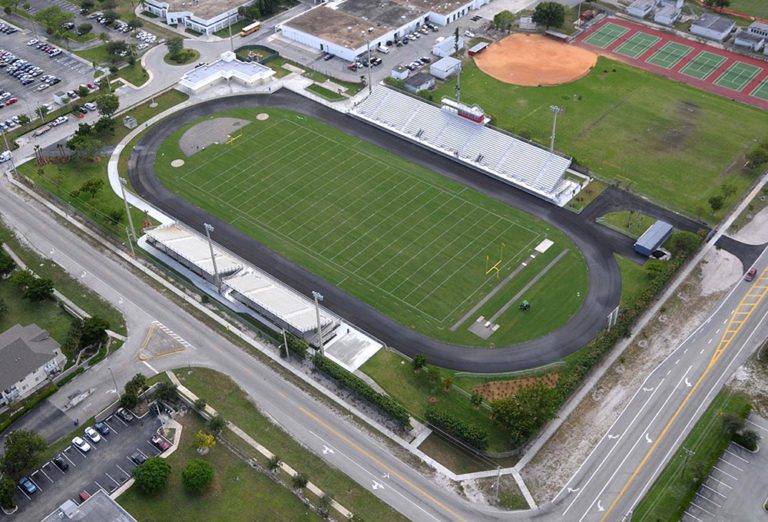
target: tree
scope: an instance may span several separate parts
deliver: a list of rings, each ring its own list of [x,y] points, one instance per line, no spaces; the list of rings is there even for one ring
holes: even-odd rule
[[[154,394],[155,399],[171,403],[175,403],[178,399],[178,391],[177,386],[169,382],[162,382],[157,385]]]
[[[146,385],[146,378],[142,373],[137,373],[124,385],[125,393],[129,393],[137,396],[145,389]]]
[[[439,382],[441,377],[440,371],[438,367],[432,366],[428,366],[427,369],[426,376],[428,381],[434,384]]]
[[[448,376],[443,379],[442,383],[443,387],[443,391],[446,392],[450,391],[451,387],[453,386],[454,380],[452,377]]]
[[[11,283],[20,288],[23,296],[35,302],[39,302],[51,297],[54,289],[53,281],[49,279],[37,278],[28,270],[14,272],[10,279]]]
[[[130,410],[134,408],[138,405],[139,401],[138,394],[126,392],[121,396],[120,401],[120,405],[125,408]]]
[[[10,478],[7,477],[0,479],[0,505],[3,509],[10,510],[16,507],[14,496],[16,489],[16,483]]]
[[[227,425],[227,421],[220,415],[213,416],[208,422],[208,427],[214,435],[218,435]]]
[[[201,411],[205,409],[206,405],[206,400],[202,398],[197,398],[199,399],[195,400],[194,405],[195,409],[199,410]]]
[[[516,18],[514,14],[507,10],[505,10],[496,14],[493,19],[493,23],[496,30],[509,32]]]
[[[133,476],[139,489],[146,493],[153,493],[158,491],[166,485],[171,473],[172,469],[165,459],[157,457],[151,457],[142,464],[136,467],[133,471]]]
[[[111,324],[105,319],[98,316],[92,316],[82,321],[80,346],[84,347],[105,342],[107,339],[107,331]]]
[[[118,19],[119,17],[115,11],[111,9],[106,10],[103,15],[103,18],[107,19],[105,21],[105,25],[111,25],[114,21]]]
[[[415,355],[412,362],[413,368],[415,371],[419,371],[426,366],[427,362],[426,356],[423,354],[419,354]]]
[[[744,422],[738,415],[731,413],[727,413],[722,416],[722,428],[724,433],[731,436],[741,430],[743,426]]]
[[[268,470],[273,472],[278,469],[281,462],[280,456],[274,455],[268,460],[267,467]]]
[[[756,451],[758,448],[758,443],[760,439],[760,435],[753,430],[746,430],[741,433],[737,434],[738,436],[734,436],[734,441],[751,451]]]
[[[76,92],[79,97],[84,97],[88,95],[90,91],[89,90],[86,85],[80,85],[76,91]]]
[[[216,440],[214,436],[205,433],[199,430],[195,435],[195,446],[199,454],[203,455],[207,454],[210,449],[215,446]]]
[[[128,27],[132,30],[143,27],[144,25],[142,20],[138,18],[134,17],[127,22]]]
[[[106,43],[105,50],[109,57],[109,61],[113,63],[119,62],[122,58],[124,54],[128,52],[129,48],[128,43],[122,40],[113,40]]]
[[[80,4],[79,4],[81,8],[87,10],[85,11],[90,11],[94,6],[95,5],[93,1],[94,0],[81,0]]]
[[[105,137],[114,135],[115,121],[111,117],[105,116],[101,116],[92,126],[93,131],[93,135],[98,136],[103,138]]]
[[[556,2],[550,2],[543,2],[537,5],[532,16],[532,21],[537,24],[547,27],[561,27],[565,20],[565,9],[563,5]]]
[[[305,488],[308,482],[308,479],[306,475],[302,473],[298,473],[292,477],[292,485],[294,489],[299,490]]]
[[[6,302],[1,298],[0,299],[0,320],[2,320],[8,309],[8,306]]]
[[[93,28],[93,24],[86,22],[82,23],[77,26],[77,33],[80,35],[84,35],[91,32]]]
[[[181,36],[177,36],[168,39],[166,43],[168,49],[169,55],[173,58],[179,55],[183,50],[183,40]]]
[[[3,473],[15,480],[19,479],[33,467],[36,465],[39,459],[41,452],[47,448],[47,443],[38,433],[28,430],[19,429],[14,431],[9,434],[4,443],[4,455],[2,458],[2,465]]]
[[[724,201],[724,197],[721,195],[716,195],[709,197],[708,202],[713,213],[714,213],[723,207]]]
[[[535,383],[521,389],[515,394],[508,398],[493,402],[493,411],[495,420],[508,430],[515,445],[523,442],[536,432],[541,426],[552,418],[557,410],[558,402],[555,390],[540,383]]]
[[[323,493],[318,502],[318,510],[322,517],[327,519],[329,515],[331,506],[332,505],[333,497],[331,494],[326,492],[327,493]]]
[[[96,99],[96,103],[99,113],[109,118],[111,118],[117,110],[119,106],[119,100],[117,96],[112,94],[104,94]]]
[[[19,124],[22,125],[22,126],[27,124],[31,121],[28,115],[26,114],[20,114],[19,117]]]
[[[62,25],[72,21],[74,17],[72,13],[65,11],[57,6],[49,6],[39,11],[34,15],[34,19],[42,26],[44,27],[49,34],[60,34]]]
[[[768,144],[764,143],[759,147],[749,152],[746,157],[748,164],[752,167],[758,167],[763,164],[768,163]]]
[[[16,264],[12,257],[3,250],[0,250],[0,277],[5,276],[9,274],[16,268]]]
[[[722,10],[730,5],[730,0],[704,0],[705,5],[711,8]]]
[[[35,278],[34,274],[28,270],[18,270],[20,271],[13,272],[9,280],[11,284],[18,288],[23,289],[27,287]]]
[[[471,395],[470,398],[470,402],[474,408],[478,408],[482,405],[483,399],[482,395],[476,390],[473,390]]]
[[[211,464],[200,459],[193,459],[188,464],[182,473],[182,484],[189,490],[195,492],[201,492],[213,480],[214,470]]]

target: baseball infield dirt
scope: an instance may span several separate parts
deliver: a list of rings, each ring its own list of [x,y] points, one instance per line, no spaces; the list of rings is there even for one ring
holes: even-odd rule
[[[596,64],[597,54],[584,49],[556,41],[543,35],[513,34],[491,45],[475,57],[476,64],[485,73],[503,82],[524,86],[549,86],[572,82],[586,75]]]

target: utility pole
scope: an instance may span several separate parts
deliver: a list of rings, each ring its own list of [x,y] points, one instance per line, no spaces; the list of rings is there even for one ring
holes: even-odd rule
[[[558,114],[566,110],[562,107],[557,106],[553,105],[548,108],[553,114],[553,121],[552,132],[550,138],[550,153],[554,153],[554,145],[555,141],[557,120]]]
[[[232,30],[232,22],[231,17],[230,15],[228,22],[228,28],[230,44],[230,48],[231,52],[234,52],[234,48]],[[231,11],[232,8],[232,4],[229,0],[228,5],[228,6]]]
[[[371,66],[371,60],[370,41],[368,35],[366,31],[362,31],[363,36],[365,40],[367,48],[367,59],[368,79],[369,95],[372,94]]]
[[[130,229],[130,235],[135,243],[137,241],[135,229],[133,222],[132,217],[129,206],[125,189],[127,182],[124,177],[120,177],[119,179],[121,190],[122,200],[123,198],[126,213]],[[133,243],[130,243],[131,247],[131,252],[134,257],[135,253],[133,249]],[[129,236],[129,243],[131,238]]]
[[[683,465],[681,469],[681,477],[684,475],[687,465],[689,458],[695,454],[695,452],[694,451],[687,448],[683,447],[684,456],[682,457],[684,458]]]
[[[455,91],[456,97],[457,102],[461,103],[461,91],[460,82],[461,68],[461,64],[459,64],[459,69],[457,72],[456,87]],[[458,60],[459,46],[459,30],[458,25],[455,29],[454,38],[454,43],[455,53]]]
[[[313,291],[312,294],[314,298],[315,302],[316,309],[317,329],[319,344],[320,352],[322,356],[325,356],[324,348],[324,344],[322,335],[320,317],[320,309],[319,302],[323,301],[324,297],[319,292]]]
[[[289,352],[288,348],[287,337],[285,329],[283,329],[282,334],[284,343],[283,343],[285,351],[285,356],[287,360],[289,357]]]
[[[112,370],[110,366],[108,369],[112,378],[116,394],[120,395],[119,394],[119,392],[118,388],[117,383]]]
[[[210,234],[214,231],[214,227],[208,223],[204,223],[204,228],[206,232],[207,237],[213,266],[214,270],[215,280],[220,295],[222,291],[222,284],[221,279],[219,274],[215,257],[214,250]]]
[[[8,144],[6,135],[5,130],[2,130],[2,134],[4,143],[7,151],[9,155],[10,165],[11,163],[11,168],[15,176],[16,172],[15,161],[14,162],[13,154],[10,149]]]

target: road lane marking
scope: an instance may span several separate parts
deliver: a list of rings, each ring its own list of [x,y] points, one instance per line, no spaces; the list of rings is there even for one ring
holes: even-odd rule
[[[145,365],[156,375],[160,373],[146,361],[142,361],[144,365]]]
[[[639,473],[645,466],[653,453],[676,421],[680,414],[700,385],[712,370],[723,354],[728,348],[736,335],[741,329],[768,292],[768,287],[761,286],[758,294],[754,296],[753,292],[757,286],[757,282],[763,282],[768,281],[768,268],[765,268],[754,284],[750,287],[742,298],[737,308],[740,309],[744,306],[748,307],[744,321],[739,323],[734,330],[727,328],[708,364],[689,392],[685,397],[639,464],[632,473],[600,520],[605,522],[608,516],[624,495]],[[756,301],[745,304],[747,300],[752,301]]]

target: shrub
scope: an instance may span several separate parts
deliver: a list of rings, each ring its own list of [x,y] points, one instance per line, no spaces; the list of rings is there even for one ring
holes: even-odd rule
[[[16,483],[8,477],[0,479],[0,507],[10,510],[16,507],[14,496],[16,489]]]
[[[196,409],[201,411],[204,410],[207,404],[205,400],[206,399],[198,398],[194,403],[195,410]]]
[[[309,346],[307,342],[293,335],[286,333],[286,338],[288,350],[296,355],[301,359],[306,358]]]
[[[429,407],[426,412],[425,418],[431,424],[443,430],[476,448],[482,450],[486,449],[488,445],[488,432],[484,429],[466,422],[443,410],[433,407]]]
[[[299,490],[305,488],[308,482],[308,479],[306,475],[302,473],[299,473],[292,478],[292,484],[293,488]]]
[[[195,459],[190,461],[182,473],[182,484],[189,490],[195,492],[200,492],[213,480],[214,470],[210,463],[200,459]]]
[[[157,457],[151,457],[142,464],[136,467],[133,471],[133,476],[137,485],[142,492],[149,493],[153,493],[158,491],[166,485],[172,470],[171,466],[164,459]]]
[[[208,428],[215,434],[219,434],[227,426],[227,422],[221,415],[217,415],[213,417],[208,421]]]
[[[415,371],[419,371],[424,367],[426,366],[427,362],[426,356],[423,354],[418,354],[414,356],[412,363],[413,367]]]
[[[736,443],[746,448],[751,451],[756,451],[758,448],[758,443],[760,439],[760,435],[752,430],[744,430],[746,431],[736,433],[732,436],[732,440]]]
[[[281,462],[279,456],[275,455],[273,455],[269,460],[267,464],[267,468],[269,471],[273,471],[277,470]]]
[[[394,399],[375,390],[364,381],[318,353],[313,359],[314,366],[333,379],[338,383],[358,394],[384,412],[388,414],[402,426],[408,426],[410,422],[410,415],[406,409]]]

